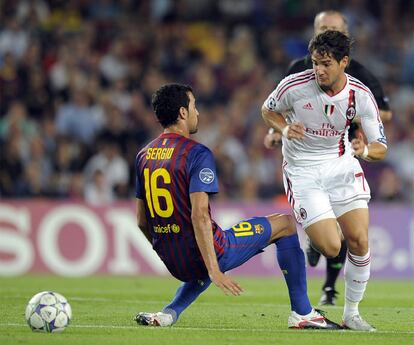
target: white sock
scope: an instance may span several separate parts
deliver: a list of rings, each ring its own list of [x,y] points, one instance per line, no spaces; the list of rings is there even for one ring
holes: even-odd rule
[[[348,251],[344,269],[345,281],[345,302],[343,319],[359,314],[358,307],[359,303],[362,299],[370,276],[370,264],[371,262],[370,251],[368,250],[367,254],[363,256],[359,256],[352,254]]]

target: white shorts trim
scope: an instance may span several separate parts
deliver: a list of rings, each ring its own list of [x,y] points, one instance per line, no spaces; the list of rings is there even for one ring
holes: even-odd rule
[[[310,220],[305,223],[302,223],[302,226],[305,231],[308,227],[317,222],[326,219],[335,219],[337,218],[333,210],[331,209],[321,214]]]
[[[337,218],[350,211],[355,209],[364,208],[368,208],[368,204],[366,200],[360,199],[358,199],[346,204],[338,204],[332,205],[335,214]]]

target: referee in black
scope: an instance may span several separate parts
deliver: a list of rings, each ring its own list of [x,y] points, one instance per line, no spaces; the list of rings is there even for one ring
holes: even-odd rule
[[[389,121],[392,116],[387,97],[385,97],[383,90],[377,78],[360,63],[354,59],[351,58],[345,72],[350,75],[358,79],[371,90],[377,103],[382,121]],[[342,245],[339,256],[332,258],[327,258],[327,268],[326,279],[322,289],[322,294],[319,305],[335,305],[337,292],[335,288],[336,281],[345,261],[347,248],[346,242],[342,240]],[[317,35],[327,30],[333,30],[342,32],[348,36],[348,28],[346,19],[342,13],[333,10],[329,10],[318,13],[315,17],[314,22],[314,34]],[[313,68],[311,58],[307,55],[301,59],[295,60],[290,64],[286,75],[301,72],[305,70]],[[264,143],[267,148],[273,148],[279,145],[281,138],[279,133],[273,132],[271,128],[268,135],[265,138]],[[313,248],[309,241],[306,253],[309,265],[313,267],[317,265],[321,254]],[[353,123],[350,128],[349,139],[350,140],[357,136],[358,128],[358,123]]]

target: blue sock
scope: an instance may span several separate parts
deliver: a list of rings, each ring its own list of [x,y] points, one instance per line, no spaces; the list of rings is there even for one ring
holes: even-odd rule
[[[211,283],[211,279],[207,278],[206,279],[187,282],[182,283],[177,290],[174,298],[172,302],[163,309],[163,312],[171,314],[173,317],[174,323],[177,321],[180,315],[200,294],[208,288]]]
[[[277,258],[280,268],[283,272],[286,283],[288,287],[291,305],[291,310],[292,310],[301,315],[305,315],[311,312],[312,308],[307,293],[307,285],[306,276],[305,259],[304,254],[300,246],[298,235],[294,235],[282,238],[276,241],[277,253]]]

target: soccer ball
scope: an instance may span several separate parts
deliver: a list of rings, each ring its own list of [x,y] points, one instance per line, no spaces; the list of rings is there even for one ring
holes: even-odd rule
[[[26,308],[25,317],[28,324],[33,331],[44,332],[61,332],[69,325],[72,315],[71,307],[66,298],[59,293],[47,291],[39,292],[31,298]]]

